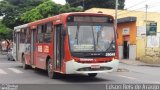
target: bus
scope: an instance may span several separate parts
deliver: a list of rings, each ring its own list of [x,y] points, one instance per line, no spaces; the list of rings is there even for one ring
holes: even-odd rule
[[[118,57],[118,51],[117,36],[116,31],[114,25],[114,20],[113,16],[100,13],[95,13],[75,12],[70,13],[65,13],[57,15],[47,18],[39,20],[22,25],[14,27],[14,35],[13,53],[14,59],[22,63],[24,69],[27,69],[29,67],[42,69],[47,70],[49,78],[57,78],[59,74],[86,74],[90,77],[95,77],[99,73],[106,73],[115,71],[118,67],[119,62]]]

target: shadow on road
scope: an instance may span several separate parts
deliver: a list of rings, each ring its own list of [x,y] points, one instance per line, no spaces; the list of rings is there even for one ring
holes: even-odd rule
[[[55,80],[59,80],[64,82],[73,83],[83,83],[81,82],[88,83],[86,82],[90,83],[94,82],[92,83],[96,82],[99,82],[110,81],[112,80],[108,80],[101,78],[98,77],[98,76],[94,78],[92,78],[87,75],[80,74],[76,74],[64,75],[60,74],[60,77],[57,79]],[[36,74],[37,73],[39,75],[46,77],[48,77],[47,72],[47,71],[39,69],[36,69],[34,70]],[[17,67],[21,68],[23,67],[19,66]]]
[[[98,82],[111,81],[111,80],[104,79],[102,78],[97,77],[99,76],[92,78],[94,77],[89,77],[88,75],[76,74],[78,75],[74,74],[70,74],[72,75],[66,75],[64,76],[63,74],[62,78],[58,79],[65,82],[76,83],[83,83],[81,82],[88,83],[92,83],[96,82],[97,83]]]
[[[83,74],[74,74],[64,75],[60,74],[60,77],[57,79],[55,80],[57,80],[69,83],[84,83],[82,82],[87,83],[93,83],[97,82],[95,83],[101,82],[105,82],[110,81],[112,81],[108,79],[101,77],[103,78],[99,77],[98,77],[100,75],[96,75],[98,76],[96,77],[92,78],[94,77],[90,77],[86,74],[87,75]],[[48,78],[47,71],[39,69],[28,69],[26,70],[30,70],[34,71],[34,73],[41,76],[46,77]],[[17,68],[22,69],[22,66],[20,65],[14,67]]]

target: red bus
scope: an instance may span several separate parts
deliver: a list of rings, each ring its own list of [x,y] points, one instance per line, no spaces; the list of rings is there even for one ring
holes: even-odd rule
[[[19,26],[14,28],[14,43],[13,47],[15,60],[19,61],[23,64],[23,68],[26,69],[30,66],[33,68],[38,68],[43,69],[48,71],[48,76],[51,78],[56,78],[60,72],[60,74],[87,74],[91,77],[95,77],[99,73],[104,73],[111,72],[117,69],[119,64],[118,55],[118,51],[116,35],[116,31],[114,27],[114,17],[100,13],[92,13],[76,12],[74,13],[66,13],[54,16],[33,22]]]

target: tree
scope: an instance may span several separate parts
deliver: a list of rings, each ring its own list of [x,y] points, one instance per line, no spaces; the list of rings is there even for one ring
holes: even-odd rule
[[[79,8],[70,7],[70,6],[69,4],[63,5],[57,4],[54,2],[50,0],[47,1],[41,4],[35,8],[29,11],[28,11],[21,16],[21,21],[23,21],[27,23],[28,22],[32,22],[40,19],[49,17],[55,15],[62,13],[71,12],[81,11],[81,9]]]
[[[72,7],[68,4],[66,4],[60,7],[62,8],[59,10],[59,13],[63,13],[72,12],[78,12],[83,11],[82,8],[78,7]]]
[[[60,8],[61,7],[50,0],[41,4],[35,8],[31,10],[26,12],[21,16],[21,20],[26,22],[30,22],[40,19],[51,16],[51,14],[58,14],[58,11]]]
[[[13,27],[21,24],[25,22],[22,22],[20,19],[21,14],[23,14],[25,12],[34,8],[40,4],[46,1],[49,1],[47,0],[4,0],[0,1],[0,16],[4,16],[3,21],[2,19],[2,23],[3,23],[8,27],[13,29]]]
[[[12,30],[8,28],[3,24],[2,23],[0,19],[0,39],[12,39]]]
[[[81,6],[85,9],[83,10],[89,9],[94,7],[99,8],[109,8],[114,9],[115,7],[115,0],[66,0],[66,2],[70,4],[70,5],[75,7],[80,6]],[[119,0],[119,9],[123,9],[125,5],[124,6],[125,0]]]
[[[57,4],[53,2],[51,1],[53,0],[2,0],[4,1],[0,1],[0,16],[4,16],[3,20],[0,23],[0,36],[3,38],[10,38],[9,36],[13,35],[12,34],[11,28],[12,29],[16,26],[21,25],[25,23],[31,22],[37,20],[48,17],[54,15],[56,15],[60,13],[70,12],[77,11],[81,11],[81,9],[80,8],[76,8],[72,7],[68,4],[64,5]]]

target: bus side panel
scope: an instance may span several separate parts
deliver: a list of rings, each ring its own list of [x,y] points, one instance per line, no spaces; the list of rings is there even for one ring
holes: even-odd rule
[[[36,60],[36,67],[43,69],[46,69],[46,59],[49,54],[50,46],[49,44],[36,44],[35,56]]]
[[[24,52],[25,56],[25,60],[26,64],[30,65],[31,61],[30,63],[31,58],[30,54],[31,55],[30,51],[31,53],[30,49],[31,51],[30,44],[26,44],[25,47],[25,54]]]
[[[13,54],[13,59],[16,60],[17,60],[16,55],[17,51],[16,53],[16,43],[13,43],[13,51],[11,52],[13,52],[12,56]]]
[[[19,61],[19,57],[18,59],[19,55],[18,57],[19,48],[19,44],[20,38],[19,40],[20,35],[19,32],[16,32],[15,36],[16,34],[16,46],[15,44],[16,50],[16,60]]]

